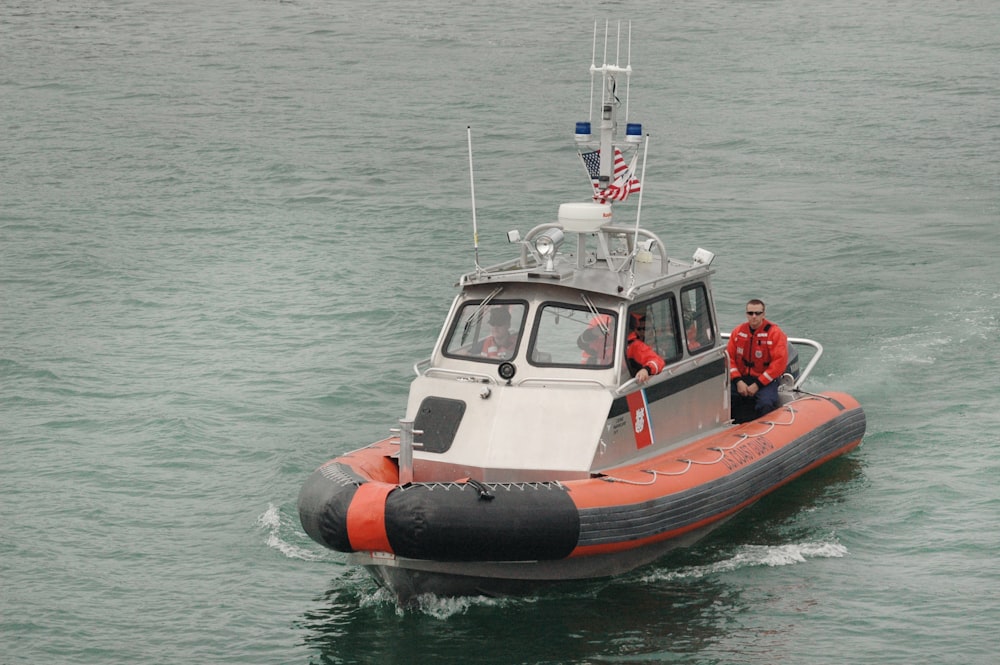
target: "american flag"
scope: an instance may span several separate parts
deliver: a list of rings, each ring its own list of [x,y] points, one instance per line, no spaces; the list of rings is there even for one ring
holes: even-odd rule
[[[613,180],[606,190],[600,190],[599,173],[600,161],[599,150],[581,153],[582,158],[590,176],[595,190],[593,198],[598,203],[607,203],[611,201],[625,201],[630,194],[640,191],[641,185],[640,181],[633,176],[631,166],[626,163],[622,153],[619,149],[615,147],[613,165]]]

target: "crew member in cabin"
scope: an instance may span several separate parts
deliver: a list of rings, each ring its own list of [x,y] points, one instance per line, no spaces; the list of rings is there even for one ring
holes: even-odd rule
[[[593,365],[607,365],[611,364],[615,338],[614,321],[612,316],[605,314],[601,314],[592,318],[587,328],[577,339],[577,345],[583,351],[582,358],[584,364]]]
[[[726,346],[730,369],[731,391],[731,410],[734,423],[747,422],[772,411],[778,407],[778,381],[787,367],[788,357],[787,337],[780,327],[765,318],[765,304],[760,299],[751,299],[746,306],[747,321],[734,329]]]
[[[638,312],[630,312],[628,317],[629,327],[629,333],[627,338],[626,359],[631,375],[635,377],[637,382],[641,384],[646,382],[653,375],[659,374],[665,366],[665,361],[658,353],[645,343],[646,317],[644,313]]]
[[[506,307],[493,307],[490,312],[488,322],[491,328],[491,335],[484,340],[479,354],[487,358],[508,359],[512,357],[517,343],[517,336],[510,332],[511,315]]]
[[[626,360],[631,376],[635,377],[638,383],[645,383],[650,376],[658,374],[665,366],[665,360],[644,341],[646,328],[646,315],[640,312],[631,312],[628,317],[629,331],[626,342]],[[578,337],[577,344],[583,350],[584,364],[607,364],[610,360],[610,354],[613,349],[613,340],[614,334],[612,317],[602,314],[592,320],[587,329]]]

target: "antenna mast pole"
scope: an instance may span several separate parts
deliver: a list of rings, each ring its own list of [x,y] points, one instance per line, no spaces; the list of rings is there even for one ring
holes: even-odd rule
[[[639,197],[636,212],[636,221],[634,238],[633,243],[633,256],[637,252],[639,231],[640,227],[640,218],[642,206],[644,186],[639,190]],[[641,176],[640,181],[644,180],[646,168],[646,158],[648,154],[649,134],[646,134],[642,154]]]
[[[467,137],[469,161],[470,185],[474,242],[474,259],[477,272],[482,270],[479,263],[478,250],[478,232],[474,180],[472,148],[471,125],[467,127]]]
[[[627,124],[629,117],[630,82],[632,70],[631,65],[631,33],[632,25],[630,20],[628,26],[627,49],[626,83],[625,108],[625,123]]]
[[[596,51],[597,29],[597,21],[595,20],[594,25],[591,69],[590,67],[591,76],[590,95],[588,121],[592,123],[593,121],[593,111],[594,85],[596,69]]]

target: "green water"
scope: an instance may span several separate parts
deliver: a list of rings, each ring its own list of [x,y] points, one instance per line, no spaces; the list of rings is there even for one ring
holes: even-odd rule
[[[39,2],[7,2],[0,12],[0,630],[0,663],[991,663],[1000,619],[998,447],[1000,250],[1000,7],[994,3],[676,2],[451,4],[391,2],[350,5],[313,0]],[[481,260],[489,264],[509,252],[504,233],[553,218],[558,204],[587,197],[570,134],[586,111],[592,21],[607,16],[634,19],[631,113],[652,136],[642,220],[682,257],[703,246],[717,254],[715,289],[723,329],[740,322],[744,301],[758,295],[789,335],[819,339],[827,350],[810,386],[853,393],[867,409],[869,433],[862,448],[772,495],[698,545],[620,579],[559,588],[515,600],[438,600],[402,612],[364,575],[304,536],[294,511],[298,489],[312,469],[332,456],[384,436],[401,416],[414,362],[428,355],[453,294],[456,275],[473,267],[465,131],[473,126]]]

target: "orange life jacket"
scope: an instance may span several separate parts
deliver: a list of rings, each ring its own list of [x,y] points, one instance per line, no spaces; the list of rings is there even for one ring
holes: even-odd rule
[[[757,380],[760,385],[764,386],[779,378],[785,371],[788,360],[787,337],[779,327],[763,318],[756,331],[750,329],[749,323],[745,322],[732,331],[727,347],[727,353],[730,365],[730,377],[733,382],[745,377]]]

